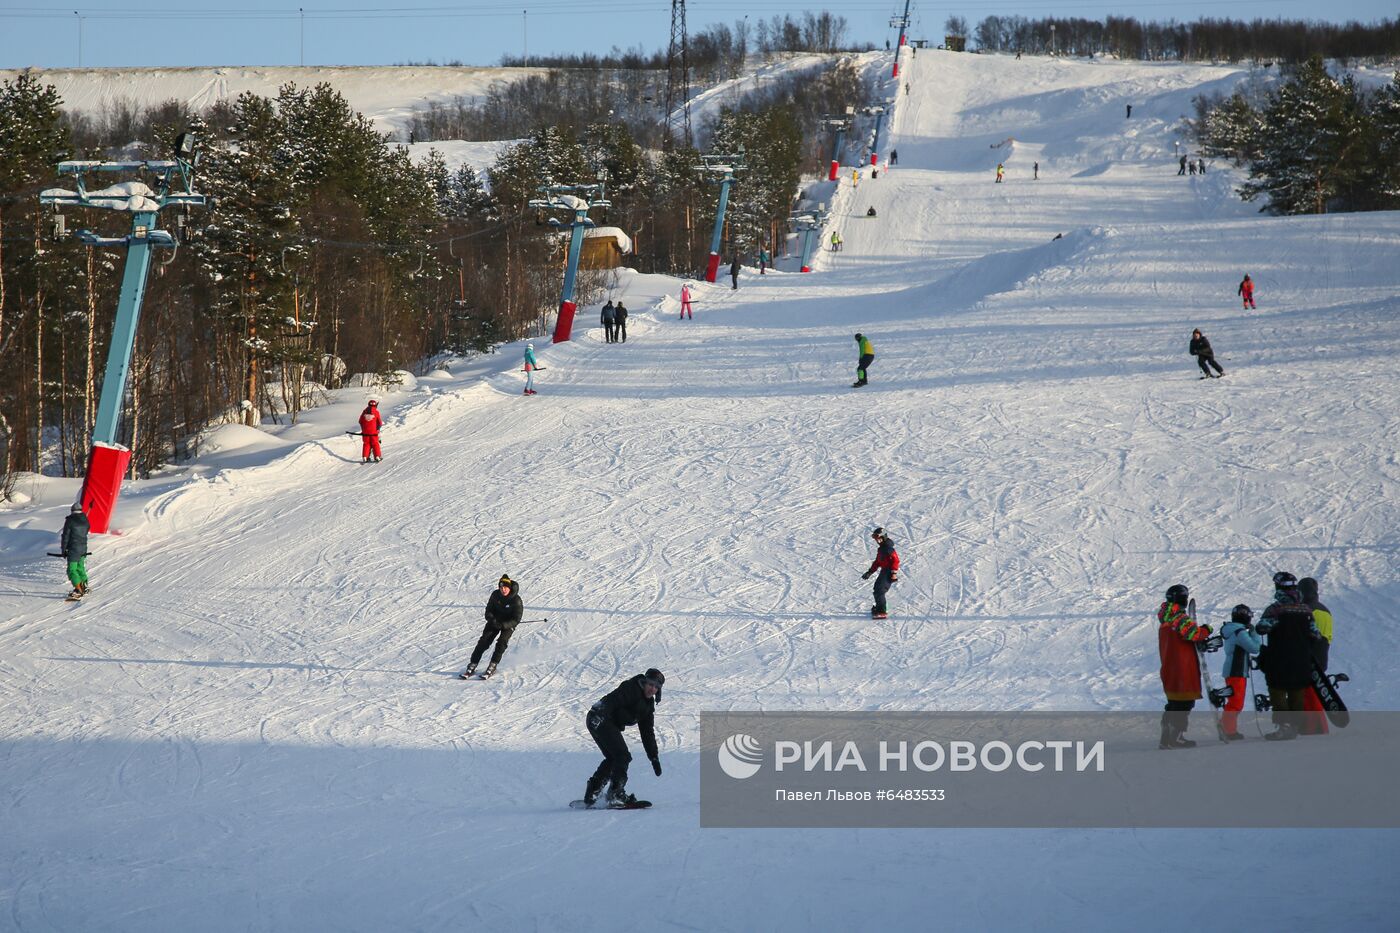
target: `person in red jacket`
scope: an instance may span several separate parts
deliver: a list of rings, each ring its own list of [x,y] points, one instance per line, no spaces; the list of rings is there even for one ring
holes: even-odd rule
[[[1254,284],[1248,273],[1244,277],[1237,290],[1237,294],[1241,296],[1243,304],[1243,309],[1255,309],[1254,295]]]
[[[1196,622],[1186,611],[1190,593],[1185,585],[1177,584],[1169,588],[1157,614],[1159,625],[1158,633],[1161,681],[1167,700],[1161,722],[1161,737],[1159,747],[1163,749],[1194,747],[1196,743],[1185,738],[1189,712],[1202,695],[1200,661],[1195,643],[1205,641],[1211,634],[1210,626]]]
[[[371,456],[374,462],[379,462],[382,458],[378,435],[383,423],[376,399],[371,398],[359,419],[363,442],[362,447],[362,462],[367,463],[371,462]]]
[[[879,571],[873,588],[874,604],[871,609],[871,618],[876,619],[888,619],[886,594],[891,585],[897,581],[900,561],[893,542],[885,533],[883,527],[878,527],[873,530],[871,537],[877,542],[878,548],[877,556],[862,577],[867,580]]]

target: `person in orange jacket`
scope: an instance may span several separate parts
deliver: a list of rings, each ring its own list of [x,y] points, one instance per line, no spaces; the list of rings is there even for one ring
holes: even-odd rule
[[[1189,712],[1202,696],[1200,660],[1195,643],[1205,641],[1211,634],[1210,626],[1198,623],[1186,612],[1190,593],[1185,585],[1177,584],[1169,588],[1157,614],[1159,625],[1158,633],[1161,681],[1167,700],[1161,720],[1161,736],[1159,747],[1163,749],[1195,747],[1196,742],[1185,738]]]
[[[362,462],[367,463],[371,462],[371,456],[374,462],[379,462],[382,458],[381,450],[379,442],[379,433],[383,423],[378,407],[377,399],[371,398],[359,419],[359,424],[362,436]]]

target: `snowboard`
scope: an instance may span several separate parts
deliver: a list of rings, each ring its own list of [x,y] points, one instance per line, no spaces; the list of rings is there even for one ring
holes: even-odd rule
[[[70,595],[65,597],[65,601],[70,602],[79,602],[93,591],[93,587],[89,584],[85,593],[78,595]]]
[[[605,805],[600,806],[596,804],[591,807],[582,799],[571,801],[569,805],[571,809],[582,810],[641,810],[650,808],[653,804],[649,801],[638,800],[631,804],[619,807],[613,807]]]
[[[1312,687],[1316,692],[1330,722],[1339,728],[1345,728],[1349,723],[1349,713],[1336,688],[1337,682],[1347,682],[1349,679],[1346,674],[1329,675],[1324,672],[1314,659],[1310,675]]]
[[[1218,689],[1214,688],[1209,665],[1206,658],[1208,652],[1218,650],[1221,644],[1218,636],[1212,636],[1205,641],[1195,643],[1203,689],[1203,694],[1211,704],[1217,737],[1222,742],[1228,742],[1222,723],[1221,710],[1227,698],[1233,694],[1229,686]],[[1196,621],[1196,607],[1194,597],[1188,601],[1188,613],[1192,619]]]

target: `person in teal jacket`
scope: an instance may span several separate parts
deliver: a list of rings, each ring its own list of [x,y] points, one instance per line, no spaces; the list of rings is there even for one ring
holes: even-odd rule
[[[861,387],[867,385],[867,369],[874,359],[873,347],[870,341],[861,333],[857,333],[853,336],[858,344],[859,358],[857,368],[857,380],[852,387]]]
[[[524,391],[524,395],[532,395],[537,394],[534,388],[533,373],[538,367],[537,361],[534,352],[533,343],[527,343],[524,353],[524,369],[527,375],[526,385]]]
[[[1252,625],[1253,613],[1248,605],[1240,604],[1233,609],[1231,620],[1221,628],[1223,655],[1222,677],[1232,691],[1231,696],[1227,698],[1221,720],[1221,726],[1227,739],[1233,741],[1245,738],[1237,729],[1238,714],[1242,709],[1248,692],[1249,658],[1259,653],[1262,641]]]

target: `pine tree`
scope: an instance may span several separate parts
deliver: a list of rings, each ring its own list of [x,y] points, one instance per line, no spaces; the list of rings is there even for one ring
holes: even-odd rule
[[[1394,74],[1392,82],[1377,93],[1370,110],[1374,134],[1375,145],[1371,161],[1375,170],[1372,177],[1380,209],[1400,209],[1400,70]]]
[[[1251,162],[1250,179],[1239,190],[1246,201],[1267,195],[1268,203],[1262,210],[1280,214],[1325,213],[1332,201],[1345,193],[1364,164],[1364,121],[1358,93],[1350,78],[1339,82],[1328,73],[1320,57],[1314,57],[1298,69],[1291,79],[1270,99],[1259,138],[1259,156]]]

